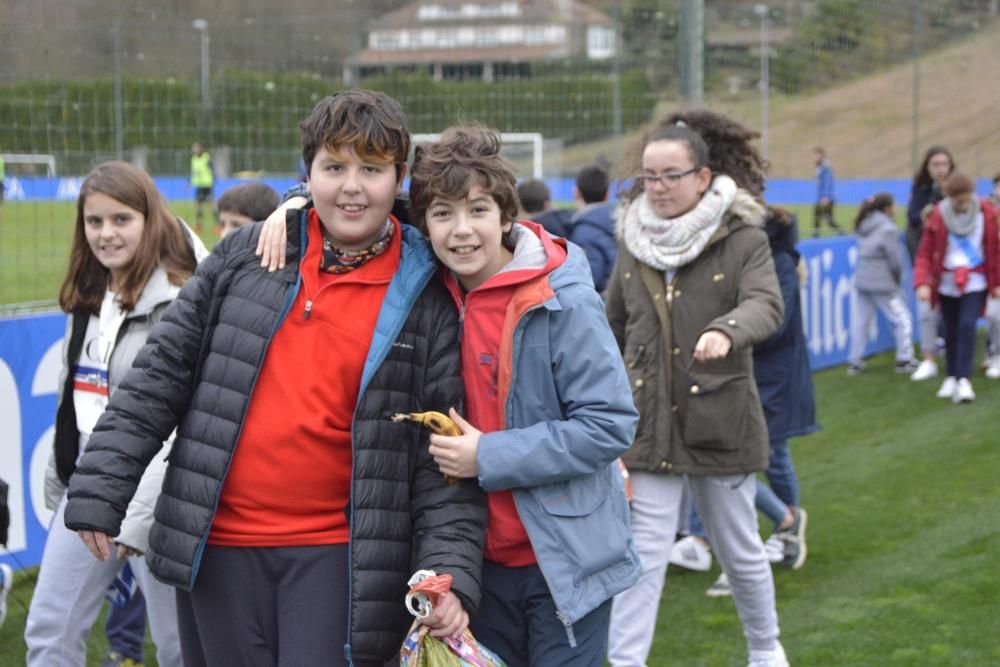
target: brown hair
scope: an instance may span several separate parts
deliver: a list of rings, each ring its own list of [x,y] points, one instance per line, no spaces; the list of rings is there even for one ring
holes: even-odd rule
[[[194,253],[179,223],[169,211],[163,198],[150,177],[142,170],[126,162],[112,161],[98,165],[90,172],[81,186],[76,207],[76,220],[68,270],[59,292],[59,306],[66,312],[81,310],[93,314],[98,313],[108,286],[110,273],[93,254],[87,241],[84,228],[84,207],[87,196],[96,193],[101,193],[143,214],[145,221],[142,236],[133,259],[120,282],[118,296],[122,309],[126,311],[134,308],[147,282],[157,267],[163,266],[172,285],[181,285],[194,271],[196,264]]]
[[[955,170],[943,181],[942,189],[945,195],[950,198],[960,194],[975,193],[975,185],[971,177],[962,172]]]
[[[479,125],[470,125],[446,129],[438,141],[416,147],[413,166],[410,175],[410,215],[412,223],[426,234],[427,230],[425,216],[427,210],[435,198],[454,199],[464,198],[474,185],[479,185],[497,202],[501,215],[501,224],[516,221],[518,213],[517,187],[513,166],[500,155],[501,141],[497,132]]]
[[[547,205],[551,203],[551,191],[542,179],[529,178],[518,184],[516,192],[523,211],[528,214],[534,214],[544,212]]]
[[[352,147],[359,158],[394,164],[398,181],[409,154],[410,142],[406,115],[397,101],[381,92],[359,89],[350,89],[324,98],[314,108],[307,118],[301,122],[302,153],[307,175],[311,172],[311,165],[321,146],[333,153],[345,147]]]
[[[855,230],[859,227],[862,221],[870,214],[875,211],[880,211],[887,214],[889,208],[893,206],[895,202],[892,194],[887,192],[880,192],[865,199],[859,208],[855,220]]]
[[[950,169],[949,173],[953,173],[956,167],[954,158],[949,150],[941,145],[931,145],[927,150],[920,166],[914,176],[913,185],[918,186],[932,186],[933,180],[929,172],[928,166],[931,159],[937,155],[944,155],[948,157],[950,165]]]
[[[695,167],[707,166],[714,174],[726,174],[736,182],[737,186],[760,198],[764,189],[767,164],[751,141],[757,139],[760,134],[721,114],[704,109],[696,109],[671,113],[644,133],[622,161],[619,167],[619,178],[635,180],[628,190],[619,195],[628,201],[634,200],[642,191],[642,185],[636,177],[641,170],[642,155],[647,145],[660,140],[680,141],[687,144],[692,162]]]
[[[265,220],[278,206],[280,202],[280,197],[274,189],[262,183],[249,183],[229,188],[222,194],[217,203],[218,212],[228,212],[249,217],[253,221]]]

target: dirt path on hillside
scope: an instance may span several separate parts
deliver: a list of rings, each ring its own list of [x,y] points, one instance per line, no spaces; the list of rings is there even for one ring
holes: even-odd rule
[[[830,90],[803,97],[783,97],[772,93],[769,115],[769,153],[772,177],[811,178],[814,174],[811,147],[822,144],[830,155],[838,178],[906,178],[912,176],[913,102],[913,63],[905,63]],[[921,59],[920,109],[918,150],[920,158],[929,144],[943,144],[952,150],[960,167],[979,177],[992,177],[1000,168],[1000,21],[995,21],[967,41]],[[572,172],[601,155],[611,157],[617,152],[613,140],[603,140],[562,150],[563,171]],[[752,128],[760,128],[759,99],[753,96],[739,100],[714,100],[709,106],[736,117]],[[637,133],[626,135],[623,142],[627,148]],[[668,102],[661,109],[674,108]]]

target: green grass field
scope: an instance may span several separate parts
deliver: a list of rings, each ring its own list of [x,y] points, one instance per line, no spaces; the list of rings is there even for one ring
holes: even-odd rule
[[[68,202],[6,202],[0,208],[0,307],[29,302],[55,301],[61,281],[65,273],[75,217],[75,204]],[[789,206],[799,215],[802,239],[812,234],[812,206]],[[171,209],[193,225],[195,205],[189,201],[170,201]],[[856,207],[844,205],[837,208],[837,218],[842,227],[852,229]],[[209,248],[217,241],[212,220],[206,220],[201,236]]]
[[[62,280],[65,275],[75,219],[75,204],[71,202],[8,202],[0,206],[0,307],[19,303],[55,300]],[[194,202],[170,202],[171,210],[193,224],[194,218]],[[201,236],[210,248],[215,242],[214,219],[207,219]]]
[[[973,404],[957,406],[934,397],[936,382],[916,383],[895,374],[889,354],[873,358],[866,373],[849,379],[840,367],[815,374],[819,418],[824,429],[792,443],[801,484],[803,505],[810,513],[807,563],[801,571],[775,570],[782,639],[794,666],[936,665],[957,666],[1000,664],[1000,578],[995,574],[1000,546],[1000,478],[997,474],[1000,382],[987,382],[978,374],[973,380],[979,399]],[[704,591],[719,573],[716,566],[710,574],[672,570],[667,579],[650,666],[737,666],[747,664],[744,642],[731,598],[706,598]],[[23,665],[25,609],[31,594],[30,574],[20,573],[11,598],[9,619],[0,630],[0,667]],[[100,624],[91,641],[89,665],[97,665],[104,646]]]

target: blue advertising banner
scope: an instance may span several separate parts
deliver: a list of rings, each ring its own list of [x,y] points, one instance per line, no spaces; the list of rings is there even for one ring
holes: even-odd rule
[[[62,364],[61,349],[65,326],[65,314],[49,314],[0,319],[0,477],[10,485],[8,497],[11,519],[8,547],[26,567],[40,563],[51,514],[44,506],[44,474],[52,447],[59,377]],[[9,555],[0,550],[0,561],[16,565]]]
[[[0,458],[0,477],[10,484],[11,538],[8,547],[25,567],[40,563],[51,513],[43,507],[44,474],[52,444],[65,315],[57,313],[0,319]],[[799,247],[808,269],[808,278],[802,289],[804,326],[813,370],[845,363],[849,343],[854,271],[858,259],[854,237],[803,240]],[[868,353],[890,349],[894,345],[890,325],[880,317],[869,333]],[[0,552],[0,561],[16,565],[10,557]],[[907,289],[912,313],[914,304],[912,290]],[[903,285],[910,285],[908,268]]]
[[[71,201],[76,199],[83,177],[49,178],[48,177],[7,177],[5,198],[9,200],[56,200]],[[836,201],[840,204],[858,205],[867,197],[878,192],[890,192],[898,202],[905,204],[909,199],[911,183],[910,179],[844,179],[836,181]],[[814,204],[816,200],[816,181],[809,179],[769,179],[765,195],[769,202],[787,205]],[[193,199],[195,192],[185,177],[158,176],[153,179],[168,201]],[[249,182],[263,182],[281,193],[299,181],[293,178],[266,177],[251,181],[227,178],[217,180],[214,190],[217,196],[230,187]],[[575,180],[567,178],[545,179],[554,202],[571,202],[574,198]],[[992,183],[986,179],[979,179],[977,185],[979,193],[984,196],[992,192]],[[614,198],[618,188],[612,186],[610,195]],[[408,182],[404,181],[404,189],[408,188]]]
[[[800,242],[798,248],[807,265],[808,277],[801,291],[804,326],[809,348],[811,367],[815,370],[845,363],[847,359],[854,294],[854,276],[857,263],[857,246],[853,235],[831,238],[811,239]],[[869,333],[866,354],[894,348],[893,328],[880,312]],[[902,283],[914,326],[912,330],[917,331],[916,302],[912,287],[910,262],[904,260],[904,272]],[[908,257],[904,248],[903,257]]]

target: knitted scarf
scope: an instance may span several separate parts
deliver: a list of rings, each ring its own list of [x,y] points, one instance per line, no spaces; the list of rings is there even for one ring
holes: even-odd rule
[[[381,228],[377,239],[370,247],[359,250],[347,250],[339,248],[323,236],[323,255],[320,262],[320,270],[329,273],[346,273],[359,268],[372,259],[383,253],[390,245],[394,232],[394,224],[391,219],[387,219]],[[310,215],[315,215],[315,209],[311,209]]]
[[[684,266],[699,256],[721,224],[724,215],[734,201],[738,187],[730,177],[721,174],[714,177],[710,186],[694,209],[678,217],[670,219],[661,218],[651,207],[645,193],[632,202],[625,213],[623,238],[626,246],[636,259],[660,271],[671,270]]]
[[[973,195],[969,209],[962,213],[958,213],[954,209],[951,198],[946,198],[941,201],[940,205],[940,209],[943,221],[948,230],[952,233],[958,236],[967,236],[975,231],[977,219],[981,210],[979,198]]]

